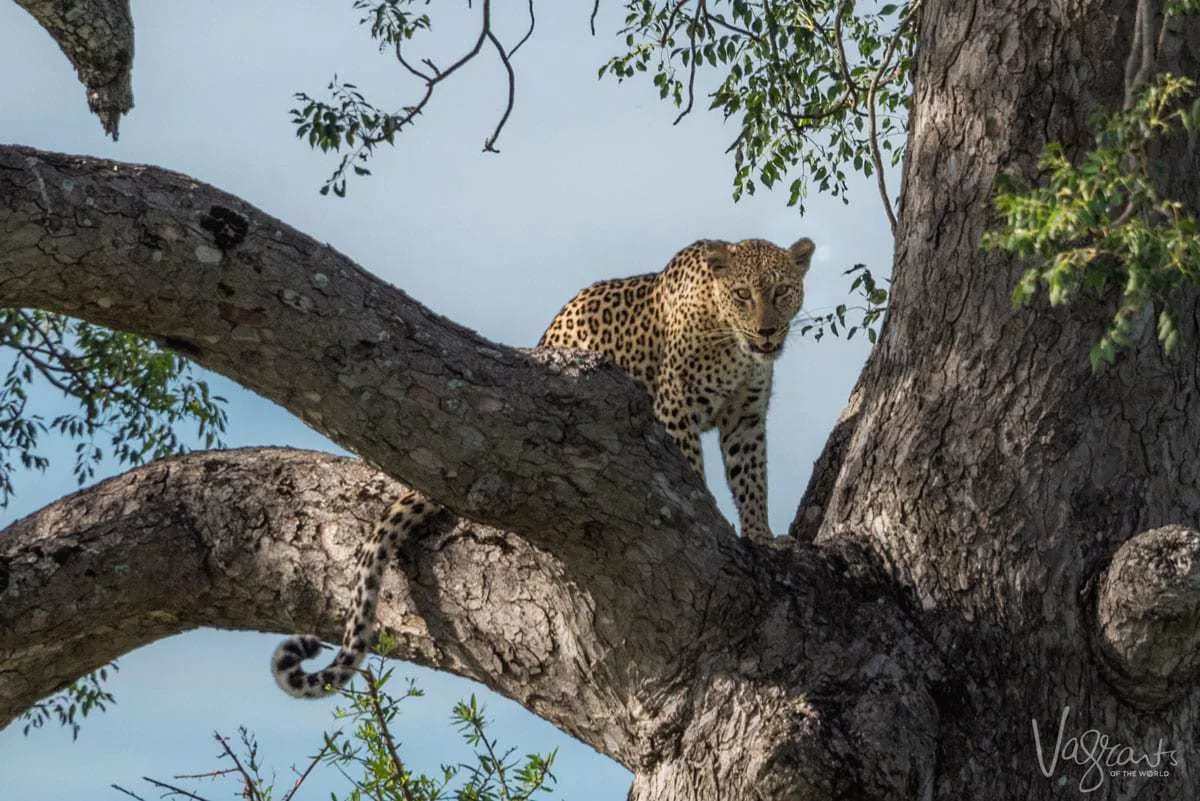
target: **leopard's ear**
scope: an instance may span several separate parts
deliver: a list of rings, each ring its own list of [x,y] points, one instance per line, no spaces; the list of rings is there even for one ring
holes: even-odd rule
[[[806,237],[798,240],[790,246],[788,250],[802,275],[806,273],[810,266],[812,255],[815,249],[815,245],[811,239]]]
[[[714,275],[720,275],[726,272],[731,268],[733,255],[736,250],[736,245],[728,242],[717,240],[707,240],[703,242],[705,262]]]

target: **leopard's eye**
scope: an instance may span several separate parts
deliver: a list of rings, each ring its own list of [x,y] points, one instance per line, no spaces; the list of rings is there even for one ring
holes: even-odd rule
[[[738,288],[733,291],[734,298],[740,302],[746,303],[750,301],[752,297],[751,292],[745,288]]]
[[[774,298],[777,300],[781,300],[791,296],[794,292],[794,288],[789,285],[778,285],[774,291]]]

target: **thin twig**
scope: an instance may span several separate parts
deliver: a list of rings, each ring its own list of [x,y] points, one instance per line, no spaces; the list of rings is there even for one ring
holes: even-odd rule
[[[243,796],[250,801],[257,799],[261,801],[261,796],[254,778],[245,768],[230,746],[227,740],[219,733],[214,733],[214,737],[222,746],[224,753],[234,764],[236,771],[241,774],[243,781]]]
[[[505,109],[491,136],[484,142],[484,152],[500,152],[493,146],[508,120],[514,105],[515,97],[515,74],[509,59],[510,53],[506,54],[503,47],[491,31],[488,31],[488,38],[494,46],[506,71],[507,79],[507,95]]]
[[[110,787],[131,797],[140,801],[145,801],[145,799],[138,795],[119,785],[115,784],[111,784]]]
[[[1122,211],[1120,215],[1109,224],[1108,228],[1112,229],[1116,229],[1121,227],[1131,220],[1137,211],[1136,204],[1131,200]]]
[[[851,74],[842,33],[842,18],[844,13],[850,9],[852,0],[845,0],[835,11],[833,34],[840,69],[847,87],[847,92],[853,94],[856,98],[861,89],[855,82]]]
[[[147,777],[142,777],[143,780],[157,787],[167,790],[170,794],[183,796],[187,798],[193,799],[193,801],[210,801],[206,797],[200,796],[178,787]]]
[[[395,115],[397,131],[409,124],[422,112],[433,96],[435,87],[475,58],[481,51],[484,44],[490,37],[495,41],[491,28],[491,0],[484,0],[482,4],[480,30],[471,48],[447,68],[441,70],[430,58],[422,59],[422,63],[431,70],[432,75],[428,75],[416,68],[404,58],[398,44],[394,49],[398,60],[409,72],[425,82],[424,94],[416,105],[405,106],[403,116]],[[513,93],[511,85],[504,117],[484,146],[485,151],[496,152],[493,145],[512,108]],[[383,140],[375,138],[364,138],[356,151],[348,156],[344,164],[353,163],[361,152]],[[497,42],[503,61],[507,56]],[[532,34],[532,1],[530,6]],[[523,44],[529,33],[518,45]],[[506,67],[511,68],[506,61]]]
[[[705,17],[714,24],[731,32],[745,37],[758,43],[762,43],[762,39],[751,31],[726,21],[722,16],[710,14]]]
[[[399,755],[398,749],[383,712],[375,676],[369,669],[366,678],[367,695],[371,705],[372,713],[379,728],[397,776],[402,779],[405,773],[404,764]],[[402,780],[397,782],[404,801],[415,801]]]
[[[665,48],[667,46],[670,33],[674,26],[678,12],[689,0],[678,0],[671,9],[665,22],[664,21],[662,37],[659,42],[659,47]]]
[[[694,100],[694,87],[698,47],[697,46],[697,36],[701,14],[705,12],[705,0],[699,0],[692,22],[692,28],[689,32],[690,42],[689,74],[687,86],[688,101],[685,107],[676,118],[672,124],[677,124],[692,111]]]
[[[503,798],[510,798],[511,794],[508,788],[503,764],[497,757],[494,748],[494,743],[487,738],[481,725],[477,725],[473,724],[489,756],[496,771],[496,776],[499,781],[503,794]]]
[[[175,774],[172,778],[179,779],[206,779],[217,778],[238,772],[238,768],[234,767],[209,771],[201,773],[187,774]]]
[[[395,56],[398,62],[409,72],[416,77],[426,82],[430,81],[433,78],[410,64],[403,54],[402,49],[402,41],[398,39],[394,45]]]
[[[524,35],[507,53],[508,58],[513,57],[523,44],[530,39],[534,31],[536,23],[534,11],[534,0],[528,0],[528,5],[529,27]]]
[[[321,749],[311,759],[308,765],[303,772],[301,772],[292,786],[283,796],[282,801],[290,801],[308,777],[320,760],[328,751],[332,750],[334,742],[343,732],[338,731],[329,737]]]
[[[870,153],[876,176],[877,185],[893,237],[896,233],[898,224],[887,187],[878,135],[876,104],[876,96],[884,74],[888,69],[898,43],[905,36],[905,30],[919,8],[921,0],[916,0],[909,8],[908,15],[897,27],[889,41],[879,67],[874,74],[866,98],[868,117],[868,142]]]

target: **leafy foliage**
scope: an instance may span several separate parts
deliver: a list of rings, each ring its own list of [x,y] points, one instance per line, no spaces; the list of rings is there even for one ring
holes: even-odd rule
[[[0,384],[0,505],[6,505],[12,493],[12,476],[15,469],[45,469],[49,460],[39,451],[40,435],[48,431],[75,442],[74,474],[80,484],[93,478],[98,464],[108,455],[123,465],[134,465],[187,450],[180,437],[181,426],[194,423],[198,440],[206,447],[218,446],[227,421],[223,398],[211,394],[206,382],[194,376],[191,364],[183,358],[137,336],[112,331],[62,316],[38,311],[0,309],[0,345],[10,348],[11,360]],[[79,410],[46,419],[28,409],[29,389],[43,381],[77,403]]]
[[[878,325],[887,308],[889,290],[880,286],[867,266],[863,264],[857,264],[843,273],[847,275],[856,275],[850,286],[850,293],[860,296],[862,304],[851,306],[844,303],[836,306],[833,311],[819,315],[809,315],[798,330],[803,335],[813,332],[814,341],[820,341],[827,330],[836,338],[844,333],[847,340],[852,339],[859,330],[864,331],[869,342],[875,345],[878,335]],[[847,323],[847,317],[851,312],[862,314],[857,323]]]
[[[383,143],[394,144],[394,138],[404,121],[399,115],[385,113],[367,101],[354,84],[342,82],[335,76],[327,87],[333,103],[318,100],[301,91],[294,97],[305,105],[291,110],[292,121],[296,126],[296,137],[308,140],[309,147],[318,148],[323,152],[341,152],[343,144],[352,150],[342,156],[339,166],[321,187],[320,193],[325,196],[331,189],[337,197],[345,197],[348,170],[361,177],[372,174],[366,166],[376,147]]]
[[[909,78],[914,38],[911,23],[917,3],[858,3],[846,0],[625,0],[625,51],[599,69],[622,80],[649,73],[661,96],[682,109],[680,119],[693,109],[699,68],[718,69],[718,84],[711,94],[710,107],[740,120],[740,130],[731,146],[735,165],[734,198],[753,193],[759,183],[769,188],[794,173],[789,185],[789,205],[801,204],[811,186],[845,200],[849,170],[870,177],[883,168],[880,150],[888,151],[891,165],[900,160],[911,90]]]
[[[734,144],[734,198],[791,177],[789,205],[801,205],[810,187],[845,198],[850,171],[881,180],[885,155],[892,165],[899,163],[911,88],[909,78],[914,38],[912,21],[919,3],[859,3],[843,0],[625,0],[624,51],[598,70],[622,80],[648,73],[662,96],[681,108],[680,119],[693,109],[700,70],[715,70],[709,106],[741,122]],[[370,175],[367,163],[380,144],[394,144],[396,134],[415,121],[439,83],[479,53],[484,40],[494,45],[509,76],[508,104],[499,125],[484,147],[490,151],[512,107],[514,73],[509,59],[533,32],[533,2],[529,4],[530,28],[512,48],[503,48],[491,30],[490,4],[482,3],[480,38],[466,54],[443,69],[426,58],[416,65],[405,56],[406,45],[433,26],[422,0],[356,0],[361,22],[382,51],[391,52],[406,72],[426,83],[418,102],[387,112],[367,99],[355,85],[335,78],[328,86],[329,100],[319,100],[304,92],[294,95],[301,105],[290,110],[297,136],[323,152],[347,150],[320,192],[345,195],[348,175]]]
[[[1185,212],[1181,203],[1162,195],[1161,162],[1155,157],[1167,137],[1182,131],[1193,138],[1200,130],[1200,101],[1185,105],[1196,89],[1192,79],[1165,74],[1145,88],[1130,108],[1098,120],[1094,146],[1072,163],[1059,143],[1049,144],[1038,163],[1045,176],[1041,185],[1029,186],[1012,177],[1003,177],[994,198],[1004,222],[1002,227],[984,237],[984,247],[1007,250],[1032,261],[1013,293],[1015,304],[1027,304],[1044,288],[1052,306],[1071,302],[1082,290],[1104,295],[1119,290],[1120,298],[1110,326],[1091,352],[1093,368],[1108,362],[1140,332],[1150,309],[1182,284],[1200,282],[1200,241],[1195,218]],[[1177,338],[1177,323],[1169,309],[1161,309],[1157,321],[1158,338],[1169,352]]]
[[[81,727],[80,721],[94,711],[104,712],[108,706],[115,703],[114,695],[102,688],[110,670],[115,673],[119,669],[116,663],[111,663],[73,683],[57,693],[38,701],[21,715],[20,720],[24,723],[22,732],[26,737],[32,729],[38,729],[54,718],[60,725],[71,727],[73,740],[77,738]]]
[[[471,750],[471,761],[455,765],[442,765],[436,776],[412,772],[403,759],[393,728],[405,701],[423,695],[411,681],[400,696],[391,696],[383,690],[393,674],[388,669],[379,674],[370,669],[364,671],[365,690],[342,690],[341,695],[349,705],[336,711],[334,717],[352,725],[349,737],[343,729],[325,733],[321,747],[282,796],[282,801],[291,801],[318,765],[325,765],[339,772],[351,786],[342,801],[381,799],[401,801],[525,801],[552,790],[555,780],[551,770],[556,753],[515,758],[515,749],[503,750],[487,733],[488,721],[474,696],[455,705],[450,720]],[[254,801],[269,801],[275,797],[275,779],[268,780],[259,761],[257,740],[243,728],[239,730],[240,756],[224,735],[214,735],[222,748],[221,760],[229,766],[203,773],[175,776],[176,779],[231,779],[237,783],[239,796]],[[145,779],[167,796],[204,800],[198,793],[161,780]],[[141,797],[122,787],[116,787],[131,798]],[[375,669],[382,669],[382,659],[377,659]]]

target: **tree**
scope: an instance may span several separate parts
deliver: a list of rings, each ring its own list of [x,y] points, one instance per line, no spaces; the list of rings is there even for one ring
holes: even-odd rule
[[[1089,115],[1122,106],[1135,19],[1157,4],[1091,0],[995,3],[924,1],[914,25],[913,91],[889,318],[844,416],[819,461],[786,547],[760,548],[736,539],[627,380],[606,366],[503,349],[437,317],[340,256],[237,199],[173,173],[11,147],[0,148],[0,305],[54,310],[148,337],[277,401],[355,452],[462,514],[407,544],[383,624],[397,633],[404,658],[480,679],[632,769],[634,798],[1060,798],[1087,791],[1095,798],[1195,798],[1200,525],[1196,290],[1182,289],[1169,299],[1180,327],[1170,355],[1145,331],[1113,365],[1093,371],[1088,353],[1107,331],[1116,296],[1015,309],[1010,298],[1027,265],[1005,252],[980,252],[998,175],[1031,175],[1045,144],[1061,141],[1070,156],[1090,146]],[[320,589],[345,599],[350,565],[317,565],[324,530],[362,525],[393,486],[359,462],[285,451],[233,451],[160,461],[68,498],[16,524],[5,534],[0,646],[11,669],[0,675],[5,720],[54,687],[147,640],[194,625],[279,628],[285,616],[333,639],[340,622],[314,603]],[[1197,152],[1172,140],[1157,154],[1173,196],[1197,213]],[[1200,32],[1190,21],[1163,28],[1163,68],[1196,77]],[[68,603],[76,611],[47,642],[44,619],[29,610]],[[1110,771],[1153,768],[1169,776],[1127,777]],[[168,582],[197,588],[185,599],[165,592]],[[102,620],[111,636],[87,637]]]

